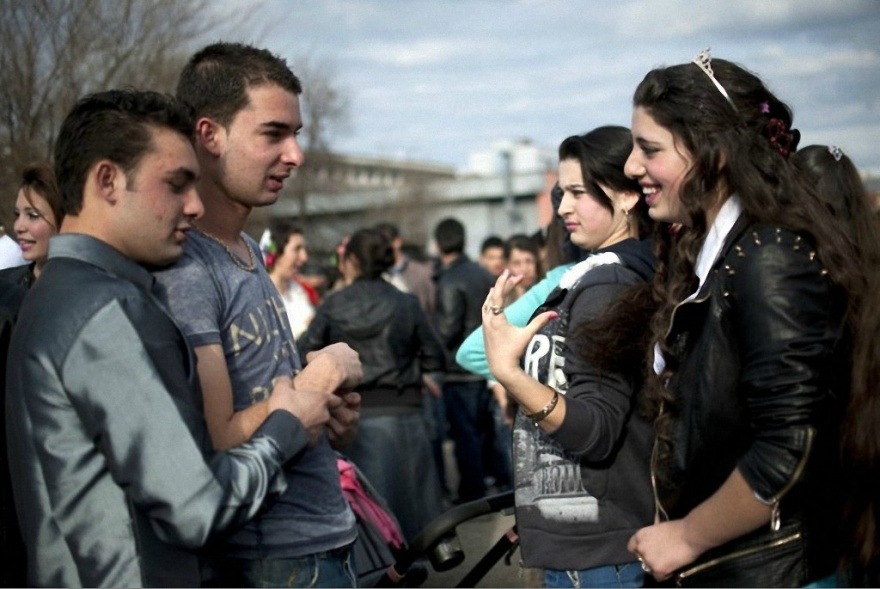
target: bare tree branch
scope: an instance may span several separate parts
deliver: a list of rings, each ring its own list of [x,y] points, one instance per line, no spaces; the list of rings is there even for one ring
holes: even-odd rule
[[[77,99],[87,93],[123,86],[173,91],[178,73],[190,52],[207,37],[243,24],[248,16],[241,11],[222,16],[209,0],[0,0],[0,170],[0,222],[11,205],[21,168],[31,159],[51,157],[51,147],[61,121]]]
[[[301,141],[306,157],[306,165],[297,171],[292,183],[291,193],[297,202],[300,221],[304,223],[308,220],[307,199],[309,194],[317,189],[325,193],[333,190],[330,185],[320,186],[318,180],[319,171],[331,165],[333,156],[330,147],[334,134],[348,130],[349,124],[350,107],[349,94],[336,82],[336,71],[333,63],[323,58],[303,55],[295,59],[291,64],[294,71],[303,83],[303,93],[301,97],[301,106],[304,123]]]

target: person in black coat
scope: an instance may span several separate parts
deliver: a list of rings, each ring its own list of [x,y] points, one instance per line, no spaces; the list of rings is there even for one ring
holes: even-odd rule
[[[377,229],[361,229],[353,234],[345,247],[340,264],[348,286],[328,296],[318,309],[316,315],[298,346],[301,357],[305,358],[307,353],[337,342],[343,342],[359,353],[365,377],[358,389],[362,396],[361,416],[358,434],[353,444],[343,452],[361,469],[398,519],[406,539],[411,542],[420,530],[442,512],[442,495],[432,456],[422,409],[423,374],[443,369],[446,359],[445,352],[416,296],[399,290],[381,277],[394,263],[392,244]]]
[[[27,166],[24,170],[14,209],[13,237],[22,249],[22,256],[28,263],[24,265],[0,270],[0,392],[3,396],[1,406],[4,414],[0,422],[0,512],[0,551],[4,556],[5,564],[0,569],[0,586],[7,587],[26,586],[26,554],[14,506],[6,447],[5,389],[6,373],[6,362],[11,334],[22,302],[28,290],[39,275],[48,258],[49,238],[57,232],[63,215],[60,206],[60,197],[52,169],[48,164],[37,162]]]

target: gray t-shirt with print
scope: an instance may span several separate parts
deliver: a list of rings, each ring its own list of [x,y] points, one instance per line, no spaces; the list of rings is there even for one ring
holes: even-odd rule
[[[191,231],[184,247],[184,256],[171,267],[154,273],[169,307],[192,347],[222,344],[232,384],[234,409],[240,411],[268,397],[275,377],[297,373],[301,366],[282,300],[261,264],[249,272],[237,266],[223,247],[196,231]],[[227,555],[240,558],[295,558],[340,547],[353,542],[356,536],[355,518],[341,491],[335,455],[325,436],[315,446],[285,465],[288,489],[272,506],[227,539]],[[261,260],[256,243],[243,234],[256,259]]]

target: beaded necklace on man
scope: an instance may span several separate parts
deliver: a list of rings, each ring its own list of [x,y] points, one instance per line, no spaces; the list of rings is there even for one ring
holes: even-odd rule
[[[194,227],[197,231],[206,237],[219,244],[226,252],[236,266],[245,271],[250,272],[256,268],[256,261],[252,249],[246,241],[242,240],[246,247],[248,254],[248,263],[246,263],[239,258],[224,241],[208,232],[198,227]]]

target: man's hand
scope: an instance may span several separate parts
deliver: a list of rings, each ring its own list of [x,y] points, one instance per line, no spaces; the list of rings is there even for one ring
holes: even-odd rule
[[[308,353],[306,357],[307,365],[296,377],[296,387],[317,388],[324,389],[331,379],[335,384],[332,389],[352,390],[363,380],[363,372],[358,353],[346,344],[342,343],[335,343],[318,350]]]
[[[275,382],[272,392],[268,400],[268,411],[270,412],[276,409],[282,409],[288,411],[298,418],[309,435],[309,447],[314,446],[325,430],[325,426],[331,421],[331,413],[336,410],[343,404],[343,400],[336,395],[321,391],[299,389],[293,390],[291,380],[287,377],[278,377]]]
[[[357,435],[361,402],[361,394],[354,392],[335,395],[340,401],[340,405],[330,410],[330,419],[327,425],[328,439],[333,447],[338,450],[343,450],[352,444]]]

